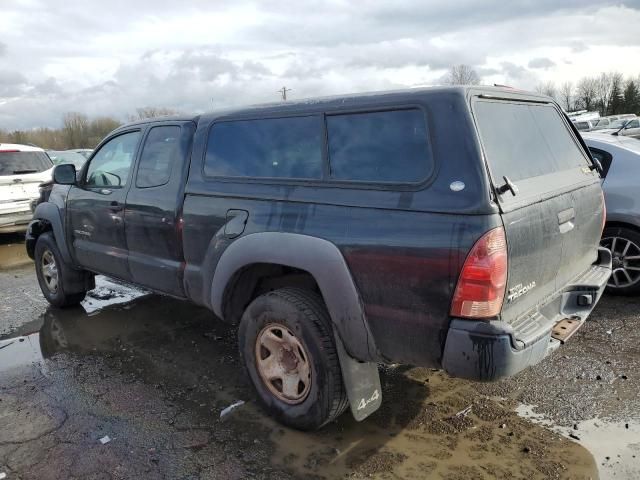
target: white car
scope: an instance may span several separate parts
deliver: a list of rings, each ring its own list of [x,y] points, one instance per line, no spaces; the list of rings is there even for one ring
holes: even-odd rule
[[[0,143],[0,233],[6,233],[26,231],[28,224],[32,217],[32,203],[40,197],[39,184],[52,180],[53,163],[43,149],[25,145]]]

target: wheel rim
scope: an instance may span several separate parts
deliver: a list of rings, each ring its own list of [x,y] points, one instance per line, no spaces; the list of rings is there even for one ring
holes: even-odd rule
[[[311,370],[307,351],[291,330],[281,324],[271,323],[263,328],[257,336],[255,349],[257,368],[259,375],[272,394],[282,401],[289,404],[297,404],[303,402],[308,395],[311,385]]]
[[[637,284],[640,280],[640,246],[628,239],[623,237],[617,237],[612,237],[603,238],[601,245],[612,251],[612,273],[608,282],[608,286],[615,289],[625,288]]]
[[[43,253],[41,259],[41,270],[43,279],[48,290],[52,293],[56,293],[58,288],[58,271],[54,255],[50,250],[46,249]]]

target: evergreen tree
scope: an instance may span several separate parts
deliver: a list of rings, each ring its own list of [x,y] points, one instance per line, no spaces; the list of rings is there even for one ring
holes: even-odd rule
[[[612,115],[626,113],[625,108],[622,88],[621,81],[615,81],[612,86],[611,90],[610,99],[607,111],[607,115]]]
[[[629,80],[626,85],[624,90],[623,97],[623,107],[624,113],[631,113],[640,114],[640,91],[637,84],[633,80]]]

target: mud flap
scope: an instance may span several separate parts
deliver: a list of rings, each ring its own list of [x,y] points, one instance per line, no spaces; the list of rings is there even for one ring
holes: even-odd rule
[[[353,358],[347,353],[339,336],[334,329],[334,334],[344,383],[349,401],[352,414],[356,421],[362,421],[374,412],[380,407],[382,400],[380,379],[377,364],[370,362],[361,362]]]

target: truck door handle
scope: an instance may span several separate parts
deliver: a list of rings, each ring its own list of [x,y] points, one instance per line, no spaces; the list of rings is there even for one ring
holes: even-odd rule
[[[118,212],[122,211],[124,207],[121,205],[116,201],[112,201],[111,203],[110,201],[109,209],[114,212]]]

